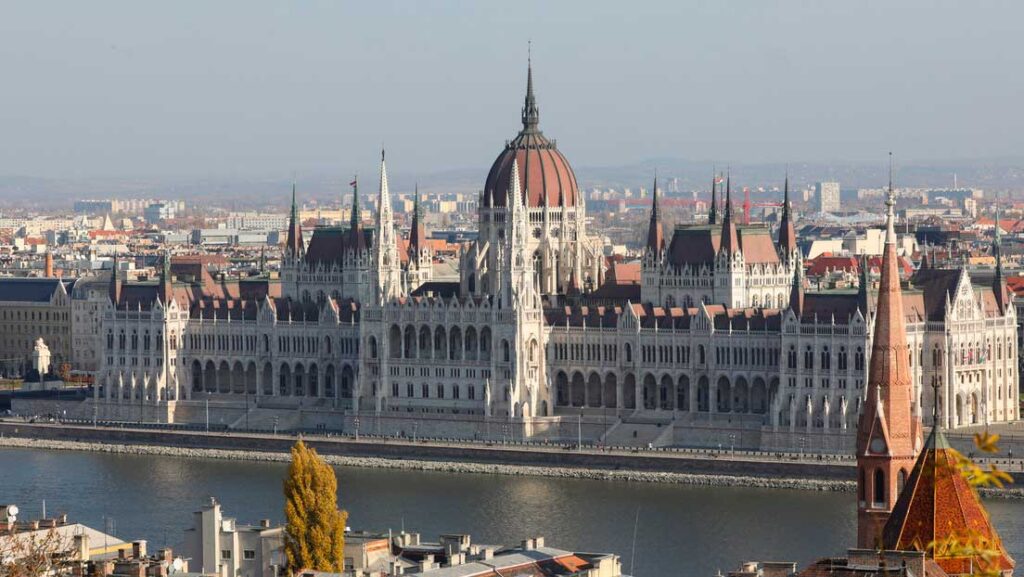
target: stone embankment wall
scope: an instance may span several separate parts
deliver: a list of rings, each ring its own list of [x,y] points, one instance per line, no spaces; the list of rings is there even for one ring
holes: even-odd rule
[[[658,453],[607,454],[599,452],[578,452],[554,448],[452,445],[414,443],[380,439],[355,440],[334,438],[306,437],[306,442],[317,449],[329,463],[338,466],[445,472],[465,474],[488,474],[731,487],[749,487],[825,491],[855,491],[854,468],[850,462],[779,461],[721,457],[715,458]],[[187,431],[156,431],[0,422],[0,447],[85,451],[133,455],[156,455],[181,458],[202,458],[267,462],[287,462],[294,437],[261,435],[222,434]],[[983,491],[988,496],[1024,499],[1024,488]]]
[[[364,438],[358,441],[349,438],[306,436],[305,440],[322,454],[341,457],[432,462],[436,468],[474,464],[600,470],[605,473],[618,471],[711,475],[761,478],[766,480],[789,479],[807,479],[848,482],[855,478],[852,462],[772,460],[717,457],[686,453],[653,451],[621,452],[577,451],[551,446],[422,443],[380,438]],[[209,433],[198,431],[178,431],[40,424],[6,421],[0,423],[0,437],[8,438],[83,442],[106,448],[101,450],[128,450],[138,445],[172,448],[176,450],[209,449],[232,451],[287,454],[296,437],[285,436]]]
[[[443,472],[462,474],[497,474],[501,475],[657,483],[729,487],[753,487],[824,491],[854,491],[855,483],[847,480],[824,480],[769,477],[626,470],[616,470],[558,466],[539,466],[527,465],[348,456],[329,454],[323,456],[327,462],[336,466]],[[289,462],[289,453],[261,451],[193,448],[145,445],[101,444],[94,442],[68,441],[11,437],[1,437],[0,447],[85,451],[133,455],[153,455],[182,458],[202,458],[267,462]]]

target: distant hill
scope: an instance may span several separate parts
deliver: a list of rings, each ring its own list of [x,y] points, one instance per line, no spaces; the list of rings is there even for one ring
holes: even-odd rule
[[[70,208],[74,200],[86,198],[166,198],[207,203],[228,208],[284,207],[290,200],[291,182],[286,180],[231,178],[130,179],[110,178],[50,178],[0,175],[0,207],[36,207],[42,209]],[[955,173],[959,185],[994,191],[1007,191],[1014,195],[1024,194],[1024,158],[969,161],[942,161],[897,165],[896,186],[929,187],[952,187]],[[780,186],[788,168],[792,187],[797,188],[822,180],[838,180],[843,188],[880,187],[887,183],[887,167],[884,158],[876,164],[811,163],[733,164],[730,168],[736,186]],[[707,190],[713,169],[723,171],[726,167],[709,162],[669,158],[660,158],[623,166],[575,166],[577,177],[583,189],[598,188],[649,187],[656,168],[664,188],[671,179],[678,178],[679,190]],[[395,171],[388,174],[392,191],[398,193],[411,191],[417,178],[422,191],[476,193],[482,188],[488,167],[452,168],[414,176]],[[348,175],[324,174],[299,179],[297,185],[303,202],[336,204],[339,195],[348,195]],[[375,176],[361,181],[363,194],[371,194],[377,187]]]

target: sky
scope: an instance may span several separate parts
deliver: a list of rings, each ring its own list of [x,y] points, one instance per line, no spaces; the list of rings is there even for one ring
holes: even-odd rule
[[[505,141],[516,134],[525,86],[527,46],[531,41],[541,127],[576,166],[616,166],[658,158],[743,163],[798,162],[884,162],[885,152],[895,149],[903,160],[1021,158],[1024,146],[1023,2],[874,1],[808,2],[740,1],[545,1],[491,2],[193,1],[10,1],[0,3],[0,176],[71,177],[219,177],[274,178],[288,175],[373,173],[382,143],[388,150],[389,165],[410,174],[479,167],[484,174]]]

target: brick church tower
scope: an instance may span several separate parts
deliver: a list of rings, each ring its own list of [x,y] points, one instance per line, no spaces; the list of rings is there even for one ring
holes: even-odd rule
[[[905,320],[897,260],[894,224],[894,196],[890,174],[889,194],[887,201],[887,226],[870,359],[866,400],[862,406],[857,434],[858,488],[858,548],[877,548],[881,541],[882,530],[914,465],[921,443],[921,422],[916,410],[909,359],[910,353],[904,326]]]

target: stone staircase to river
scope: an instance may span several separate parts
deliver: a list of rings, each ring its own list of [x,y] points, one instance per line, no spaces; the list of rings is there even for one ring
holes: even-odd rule
[[[601,439],[601,443],[607,446],[658,447],[669,446],[673,441],[673,428],[672,419],[632,418],[626,417],[610,428]]]

